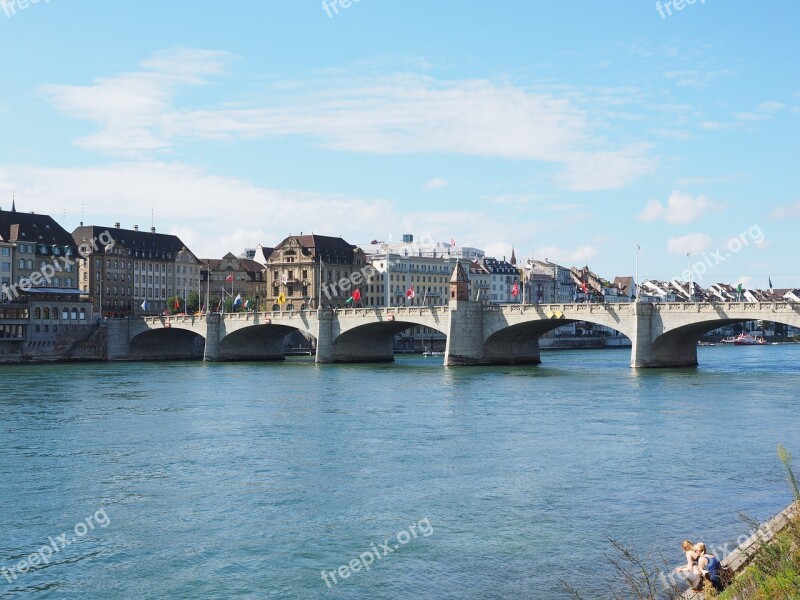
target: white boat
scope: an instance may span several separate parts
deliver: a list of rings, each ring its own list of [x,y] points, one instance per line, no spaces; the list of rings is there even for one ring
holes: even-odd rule
[[[750,334],[741,333],[737,336],[723,339],[721,343],[732,344],[737,346],[750,345],[766,345],[767,343],[763,337],[756,337]]]

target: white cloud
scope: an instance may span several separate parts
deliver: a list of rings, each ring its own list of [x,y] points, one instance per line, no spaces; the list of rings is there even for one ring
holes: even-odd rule
[[[789,205],[780,206],[773,210],[768,216],[772,219],[777,220],[796,219],[800,218],[800,201],[797,202]]]
[[[667,201],[666,205],[657,200],[650,200],[643,211],[636,217],[640,221],[650,221],[662,219],[672,224],[688,224],[700,218],[709,213],[721,210],[722,206],[702,195],[695,198],[689,194],[678,191],[673,191]]]
[[[454,237],[460,244],[483,248],[506,239],[529,249],[538,230],[538,223],[511,211],[498,211],[492,206],[476,210],[452,210],[407,212],[400,202],[391,200],[262,188],[242,179],[217,176],[201,169],[180,164],[151,161],[121,163],[87,168],[57,168],[0,165],[0,197],[9,198],[16,191],[17,210],[53,214],[60,223],[64,207],[70,208],[64,226],[70,231],[78,225],[81,205],[85,206],[86,224],[109,226],[118,221],[126,229],[138,224],[142,230],[150,229],[151,209],[155,209],[155,226],[159,232],[177,234],[198,257],[220,257],[228,252],[239,253],[246,247],[276,244],[289,235],[303,232],[339,236],[354,244],[368,243],[371,239],[398,239],[401,233],[414,233],[416,239],[427,238],[448,242]]]
[[[620,188],[653,169],[653,161],[647,155],[649,147],[637,142],[617,148],[601,134],[608,126],[589,112],[596,107],[585,101],[586,110],[577,105],[576,94],[531,91],[511,84],[481,79],[441,80],[411,72],[383,76],[341,69],[315,76],[313,87],[296,82],[291,86],[275,84],[269,94],[245,107],[233,104],[204,107],[176,107],[176,90],[181,86],[204,85],[210,77],[221,75],[231,56],[221,52],[180,48],[158,54],[140,64],[143,70],[100,79],[87,86],[45,85],[39,91],[65,115],[97,123],[100,131],[76,141],[81,146],[110,154],[141,157],[169,149],[177,143],[195,140],[221,140],[301,136],[333,150],[383,154],[418,153],[443,153],[539,161],[560,166],[559,180],[570,189],[583,191]]]
[[[573,249],[566,249],[553,246],[535,247],[536,257],[542,259],[546,258],[552,262],[558,263],[564,266],[569,266],[584,265],[594,258],[598,256],[598,250],[593,244],[585,244]]]
[[[686,253],[699,254],[709,249],[713,242],[712,238],[706,234],[702,233],[694,233],[682,237],[670,239],[667,244],[668,254],[675,255],[685,255]]]
[[[439,177],[435,177],[427,182],[423,185],[423,189],[428,190],[434,190],[439,189],[445,187],[449,185],[449,181],[445,179]]]

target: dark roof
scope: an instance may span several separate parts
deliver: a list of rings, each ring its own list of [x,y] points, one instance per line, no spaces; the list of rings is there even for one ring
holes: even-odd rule
[[[266,247],[261,246],[257,251],[257,252],[261,252],[261,258],[265,261],[269,259],[271,254],[274,250],[274,248]]]
[[[125,249],[142,252],[142,258],[148,258],[166,260],[174,260],[174,254],[181,251],[186,245],[175,235],[154,233],[150,231],[138,231],[114,227],[92,226],[81,226],[72,231],[72,237],[75,243],[79,245],[85,243],[92,244],[92,240],[98,240],[105,232],[117,243]],[[102,244],[97,244],[96,253],[102,254],[106,251]]]
[[[289,236],[274,248],[270,257],[280,258],[276,254],[292,239],[296,239],[302,248],[307,251],[307,256],[313,257],[313,262],[319,262],[320,258],[325,262],[340,264],[352,264],[354,257],[354,253],[355,247],[340,237],[334,237],[311,234],[309,235]]]
[[[469,282],[469,279],[461,262],[457,261],[450,280],[450,283]]]
[[[24,242],[51,247],[55,245],[63,249],[70,248],[73,253],[77,253],[78,248],[70,234],[51,217],[47,215],[0,210],[0,237],[11,242]]]
[[[517,268],[505,260],[500,260],[492,258],[485,258],[481,260],[483,265],[490,273],[497,274],[518,274]]]

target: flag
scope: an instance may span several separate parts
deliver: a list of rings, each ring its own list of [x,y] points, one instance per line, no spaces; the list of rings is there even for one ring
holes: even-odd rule
[[[226,282],[233,282],[234,280],[234,274],[229,274],[225,279]]]
[[[174,308],[175,310],[179,310],[180,308],[180,302],[179,298],[176,297],[174,304]]]
[[[455,247],[456,245],[456,243],[454,239],[452,237],[450,242],[452,247]]]
[[[238,306],[241,305],[243,300],[242,299],[241,294],[237,294],[237,295],[233,303],[234,306]]]
[[[141,307],[143,311],[147,311],[148,309],[148,304],[146,299],[142,302]]]
[[[771,281],[771,277],[768,278],[769,284],[769,290],[772,291],[773,289],[773,285]]]
[[[583,282],[581,282],[582,291],[583,291],[585,295],[588,291],[587,285],[585,281]]]
[[[286,302],[286,298],[283,292],[281,292],[278,297],[277,299],[277,303],[280,305],[284,304]]]
[[[415,293],[414,288],[412,285],[406,292],[406,295],[408,299],[412,299],[415,297]]]
[[[354,298],[355,297],[351,296],[345,301],[347,305],[354,302]]]
[[[743,290],[743,287],[741,281],[738,285],[737,290],[737,292],[741,294]]]
[[[284,271],[282,274],[280,279],[282,284],[286,285],[288,282],[288,274]]]
[[[357,302],[361,301],[361,294],[359,289],[358,288],[352,293],[352,298],[354,302]]]
[[[243,306],[245,310],[249,310],[251,305],[251,301],[248,297],[243,303]]]
[[[511,292],[512,296],[516,298],[519,294],[519,285],[517,281],[515,279]]]

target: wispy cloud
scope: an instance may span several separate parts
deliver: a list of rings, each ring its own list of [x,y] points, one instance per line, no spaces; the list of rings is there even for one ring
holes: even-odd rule
[[[431,191],[432,190],[443,188],[449,185],[449,181],[443,178],[436,177],[423,184],[423,189]]]
[[[792,204],[779,206],[769,213],[769,218],[776,220],[796,219],[800,219],[800,201],[799,201]]]
[[[708,235],[704,233],[693,233],[685,236],[671,239],[667,241],[667,248],[670,255],[680,255],[688,253],[699,254],[708,250],[712,246],[713,242],[712,238]]]
[[[658,200],[650,200],[642,212],[637,216],[637,220],[647,221],[663,220],[672,224],[688,224],[711,212],[722,210],[722,205],[704,196],[693,197],[689,194],[678,191],[673,191],[665,204]]]
[[[591,113],[591,104],[579,105],[572,94],[529,90],[509,83],[480,79],[442,80],[414,72],[381,75],[340,70],[316,76],[313,84],[277,86],[266,96],[245,106],[182,107],[175,104],[178,86],[201,86],[223,73],[232,58],[228,53],[183,48],[159,54],[141,63],[142,70],[96,80],[91,85],[43,85],[40,92],[64,114],[100,124],[99,132],[78,140],[79,145],[106,153],[125,156],[149,156],[183,141],[239,139],[302,136],[327,149],[373,154],[442,153],[536,161],[560,166],[558,180],[569,189],[584,191],[621,188],[654,168],[647,144],[636,142],[619,145],[609,142],[603,131],[612,131],[600,117]]]

